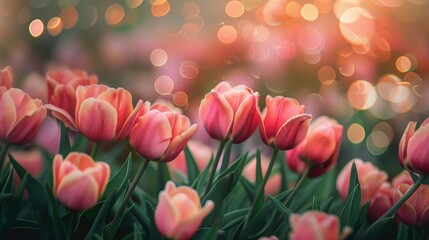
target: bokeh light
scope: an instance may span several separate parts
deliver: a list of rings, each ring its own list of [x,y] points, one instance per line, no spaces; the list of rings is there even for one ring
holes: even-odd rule
[[[233,26],[229,25],[223,25],[223,26],[219,28],[217,35],[219,41],[225,44],[229,44],[234,43],[237,39],[238,35],[237,31]]]
[[[50,35],[55,36],[59,35],[62,32],[63,28],[63,22],[61,18],[57,17],[54,17],[50,19],[47,24],[47,31],[48,31]]]
[[[32,36],[37,38],[37,37],[41,36],[44,30],[44,26],[43,22],[39,19],[34,19],[29,25],[29,31]]]
[[[244,8],[243,4],[239,1],[234,0],[228,2],[225,7],[225,12],[228,16],[233,18],[237,18],[243,15],[244,13]]]
[[[364,110],[369,108],[374,104],[377,99],[377,93],[374,86],[370,83],[368,81],[362,80],[358,80],[354,82],[353,82],[348,89],[347,94],[348,100],[351,105],[356,109],[360,110]]]
[[[361,125],[357,123],[352,123],[347,130],[347,136],[350,142],[356,144],[362,142],[365,137],[365,130]]]
[[[160,67],[166,64],[168,59],[168,56],[166,52],[162,49],[155,49],[151,52],[150,56],[150,60],[153,66]]]
[[[120,23],[124,18],[125,16],[125,12],[123,7],[119,4],[111,4],[106,10],[105,15],[105,19],[108,25],[116,25]]]
[[[154,87],[157,93],[161,94],[162,95],[167,95],[169,94],[173,91],[174,87],[174,83],[170,76],[162,75],[155,80]]]
[[[301,15],[305,20],[310,21],[315,21],[318,17],[319,13],[317,8],[315,5],[311,4],[305,4],[301,9]]]

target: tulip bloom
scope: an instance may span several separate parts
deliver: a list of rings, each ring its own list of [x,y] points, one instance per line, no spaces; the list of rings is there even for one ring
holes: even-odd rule
[[[429,186],[425,185],[421,185],[417,190],[399,209],[397,215],[400,221],[408,225],[416,226],[423,226],[429,224]],[[411,188],[411,185],[406,184],[402,184],[397,188],[396,188],[393,194],[393,201],[396,203],[399,199],[403,197],[407,191]]]
[[[52,70],[47,72],[46,76],[48,88],[48,103],[53,105],[64,110],[69,113],[73,118],[75,114],[76,102],[76,89],[80,86],[84,86],[98,83],[98,77],[95,75],[88,75],[86,71],[80,70],[76,70],[64,69],[63,68]]]
[[[12,88],[13,84],[13,72],[11,67],[9,65],[1,70],[0,71],[0,86],[4,86],[7,90],[8,89]]]
[[[199,115],[204,127],[209,135],[213,138],[219,140],[227,140],[232,138],[234,143],[241,143],[250,137],[254,132],[260,121],[260,112],[258,104],[260,95],[244,85],[240,85],[233,87],[228,83],[224,81],[220,83],[209,93],[205,97],[201,102],[199,110]]]
[[[198,141],[192,140],[190,140],[187,144],[195,160],[197,166],[200,171],[201,171],[206,167],[210,160],[213,154],[212,149],[208,146]],[[187,170],[186,159],[184,151],[181,151],[177,157],[173,160],[168,163],[169,167],[181,173],[186,175],[187,174]]]
[[[292,214],[289,219],[290,225],[292,230],[289,236],[289,240],[306,240],[310,239],[331,240],[335,240],[339,239],[339,233],[340,225],[338,217],[334,215],[327,214],[323,212],[315,211],[308,211],[301,215]]]
[[[401,139],[399,146],[399,158],[401,166],[412,171],[422,175],[429,176],[429,149],[427,146],[429,139],[429,117],[421,125],[419,129],[415,130],[416,126],[416,122],[410,122],[407,127]]]
[[[87,154],[75,152],[71,152],[64,160],[62,156],[58,154],[55,156],[53,164],[53,173],[54,185],[53,190],[54,194],[58,200],[71,209],[76,210],[83,210],[88,209],[94,206],[102,195],[107,185],[110,174],[110,168],[108,164],[103,162],[94,162],[92,158]]]
[[[133,110],[132,97],[128,91],[121,88],[116,89],[108,87],[104,85],[98,85],[94,84],[89,86],[79,86],[76,91],[76,108],[74,117],[63,109],[51,105],[47,105],[55,117],[64,122],[65,125],[76,131],[78,131],[89,139],[95,142],[115,141],[119,141],[127,137],[140,109],[149,107],[148,103],[143,104],[141,99]]]
[[[4,87],[0,87],[0,139],[5,140],[10,144],[21,145],[31,142],[35,137],[40,128],[42,122],[46,116],[46,110],[39,99],[31,99],[26,93],[19,89],[11,88],[8,90]]]
[[[156,225],[160,233],[165,236],[176,240],[187,239],[193,236],[205,217],[211,212],[214,207],[214,203],[210,200],[206,201],[204,207],[201,207],[200,199],[197,192],[193,189],[187,186],[182,186],[176,187],[172,181],[167,182],[165,190],[161,191],[159,195],[158,202],[154,215]]]
[[[259,130],[261,137],[264,143],[269,146],[278,148],[282,150],[288,150],[293,148],[300,144],[304,139],[307,133],[311,119],[311,114],[304,114],[304,106],[299,105],[298,101],[292,98],[287,98],[279,96],[273,98],[270,96],[266,96],[266,107],[262,114],[262,121]]]
[[[396,189],[400,185],[404,183],[409,185],[413,185],[414,183],[414,182],[409,172],[405,170],[402,171],[392,179],[393,190],[394,189]]]
[[[155,107],[139,116],[131,130],[129,137],[130,144],[140,155],[147,159],[167,162],[175,159],[184,148],[191,137],[196,133],[198,126],[195,124],[191,126],[190,121],[187,117],[176,112],[166,110],[160,110]]]
[[[330,170],[335,164],[337,160],[342,137],[343,127],[342,125],[338,124],[336,120],[322,116],[312,123],[309,128],[308,133],[304,141],[296,147],[286,152],[287,162],[291,170],[300,174],[303,174],[308,165],[310,168],[309,177],[317,177]]]
[[[351,170],[354,161],[356,168],[360,185],[362,196],[361,203],[365,203],[370,200],[374,197],[381,186],[387,179],[387,174],[383,171],[381,171],[370,162],[364,162],[360,159],[354,159],[347,164],[343,169],[338,176],[337,181],[337,189],[340,195],[343,199],[347,199],[350,178]]]
[[[281,177],[280,173],[274,173],[276,174],[271,174],[266,184],[264,189],[265,195],[270,195],[274,196],[275,195],[279,192],[281,185]],[[256,157],[248,163],[244,168],[242,174],[245,178],[251,182],[255,182],[256,180]],[[262,176],[264,177],[266,174],[269,164],[270,159],[264,156],[261,156],[261,164]]]
[[[392,196],[393,190],[388,182],[384,182],[380,187],[373,198],[372,197],[371,202],[367,213],[367,217],[371,222],[375,222],[377,220],[386,212],[393,206],[393,201]]]

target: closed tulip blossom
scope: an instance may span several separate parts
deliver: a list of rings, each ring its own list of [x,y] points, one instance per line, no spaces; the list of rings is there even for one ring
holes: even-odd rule
[[[69,113],[73,118],[75,114],[76,100],[76,89],[80,86],[84,86],[98,83],[98,77],[95,75],[90,75],[85,71],[77,69],[75,70],[59,68],[59,69],[52,70],[47,72],[46,77],[48,89],[48,103],[53,105],[64,110]]]
[[[1,70],[0,71],[0,86],[2,86],[8,89],[12,88],[13,84],[13,72],[11,67],[9,65]]]
[[[42,122],[46,116],[46,110],[42,103],[39,99],[31,99],[26,93],[19,89],[13,88],[7,89],[4,87],[0,87],[0,139],[14,145],[22,145],[30,142],[34,139],[40,128]]]
[[[290,215],[289,220],[291,228],[291,232],[289,236],[289,240],[308,240],[312,239],[325,240],[336,240],[340,239],[339,233],[340,227],[340,223],[338,217],[334,215],[327,214],[323,212],[315,211],[308,211],[300,215],[294,214]]]
[[[383,171],[381,171],[370,162],[364,162],[360,159],[354,159],[345,166],[340,173],[337,178],[337,189],[340,195],[343,199],[347,199],[351,170],[354,161],[356,168],[359,182],[362,194],[361,203],[365,203],[371,200],[377,193],[382,185],[387,179],[387,174]]]
[[[250,137],[254,132],[260,121],[260,112],[258,104],[260,95],[244,85],[240,85],[233,87],[228,83],[224,81],[216,86],[211,92],[207,94],[200,104],[199,113],[201,121],[208,134],[213,138],[219,140],[227,140],[232,138],[234,143],[241,143]]]
[[[429,186],[425,185],[421,185],[405,203],[401,205],[397,213],[397,215],[400,221],[408,225],[417,226],[426,226],[429,222]],[[394,191],[393,196],[393,200],[395,203],[400,200],[411,187],[411,185],[405,184],[400,184]]]
[[[367,213],[367,217],[371,222],[375,222],[377,220],[388,210],[393,206],[393,197],[392,199],[393,190],[389,183],[385,182],[380,186],[380,187],[373,198],[372,197],[371,202]]]
[[[127,137],[140,109],[149,107],[149,103],[144,103],[140,99],[135,108],[133,108],[131,93],[121,88],[116,89],[101,85],[94,84],[89,86],[79,86],[76,91],[76,105],[74,117],[65,110],[52,105],[47,105],[54,116],[64,122],[67,127],[79,132],[94,142],[119,141]]]
[[[262,121],[259,130],[262,140],[266,145],[283,150],[288,150],[293,148],[300,144],[304,140],[308,130],[311,118],[311,115],[304,113],[304,106],[299,105],[298,101],[292,98],[287,98],[279,96],[273,98],[270,96],[266,96],[266,107],[262,114]]]
[[[412,171],[425,176],[429,176],[429,149],[427,146],[429,139],[429,118],[427,118],[416,131],[416,122],[410,122],[407,127],[401,139],[399,146],[399,156],[400,164],[405,168]]]
[[[176,158],[184,148],[189,140],[196,132],[199,127],[195,124],[191,125],[190,121],[187,117],[176,112],[170,111],[164,108],[155,107],[148,111],[140,114],[132,128],[129,136],[129,140],[132,147],[143,157],[150,160],[155,160],[164,162],[168,162]]]
[[[392,183],[393,189],[396,189],[400,185],[404,183],[409,185],[413,185],[414,183],[414,182],[409,172],[405,170],[402,171],[392,179]]]
[[[305,140],[298,146],[286,152],[287,162],[291,170],[300,174],[303,174],[306,168],[309,167],[309,177],[317,177],[330,170],[335,164],[337,160],[339,152],[343,129],[342,125],[338,124],[336,120],[323,116],[311,123]]]
[[[76,210],[83,210],[91,208],[96,204],[106,188],[110,173],[110,168],[108,164],[104,162],[96,162],[88,155],[84,153],[72,152],[64,159],[61,155],[57,154],[54,159],[53,166],[53,173],[54,185],[53,190],[54,194],[58,200],[71,209]]]
[[[165,190],[161,191],[159,195],[158,202],[154,215],[156,225],[160,233],[164,236],[175,240],[190,239],[195,233],[206,216],[211,212],[214,207],[214,203],[210,200],[206,201],[204,207],[201,206],[200,199],[197,192],[193,189],[187,186],[182,186],[176,187],[173,182],[169,181],[166,185]]]

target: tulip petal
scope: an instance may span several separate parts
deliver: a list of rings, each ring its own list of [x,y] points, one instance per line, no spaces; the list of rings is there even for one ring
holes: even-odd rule
[[[56,193],[58,186],[58,184],[61,180],[59,175],[62,162],[63,162],[63,158],[60,154],[56,154],[54,158],[52,168],[53,166],[53,192]]]
[[[425,124],[427,125],[422,126],[411,136],[407,145],[407,156],[409,163],[413,170],[421,174],[429,175],[429,165],[428,163],[429,149],[427,145],[429,141],[429,125]]]
[[[135,122],[138,116],[139,112],[144,109],[144,113],[145,112],[149,111],[149,107],[150,103],[148,102],[143,103],[143,101],[141,100],[139,100],[136,106],[129,116],[128,117],[115,137],[115,140],[118,141],[123,139],[127,137],[129,134],[133,125]]]
[[[94,162],[90,156],[84,153],[74,152],[72,152],[67,156],[66,161],[71,163],[75,166],[80,170],[83,171],[88,168],[92,168],[96,166],[95,162]]]
[[[233,123],[232,132],[233,142],[237,144],[243,142],[253,134],[256,128],[260,124],[261,118],[258,104],[259,100],[259,95],[255,94],[249,95],[244,99],[236,112]]]
[[[77,131],[77,129],[74,118],[66,111],[65,110],[55,106],[51,104],[50,104],[43,105],[47,108],[46,109],[50,110],[52,115],[57,119],[63,122],[65,126],[73,130],[73,131]]]
[[[188,239],[193,236],[193,235],[199,227],[206,216],[211,212],[214,207],[214,202],[209,200],[207,200],[203,208],[200,210],[195,212],[195,214],[189,215],[187,218],[180,221],[179,226],[175,229],[174,236],[177,239]]]
[[[300,153],[300,158],[305,161],[311,166],[320,166],[331,157],[336,149],[336,144],[335,133],[331,126],[322,125],[311,132],[311,134],[308,134],[303,144],[304,144]]]
[[[279,130],[275,138],[274,145],[280,149],[284,150],[288,150],[293,148],[300,144],[304,140],[307,133],[308,129],[311,119],[311,114],[298,114],[285,122]]]
[[[125,89],[121,88],[116,89],[110,88],[100,94],[97,98],[97,99],[106,101],[107,102],[111,104],[116,111],[117,113],[117,126],[121,129],[129,116],[133,111],[132,98],[131,94],[127,91]],[[116,130],[119,134],[120,129]]]
[[[158,204],[156,208],[154,216],[156,225],[159,231],[164,235],[168,237],[172,237],[173,236],[177,226],[178,222],[178,213],[177,211],[172,204],[169,199],[168,193],[164,191],[160,191],[162,192],[159,195],[159,199]]]
[[[409,143],[410,138],[414,135],[416,124],[416,122],[409,122],[400,141],[399,146],[399,157],[400,163],[402,167],[406,167],[408,161],[407,159],[407,155],[408,151],[407,150]]]
[[[14,102],[10,95],[6,92],[1,96],[0,103],[0,139],[6,139],[10,132],[13,128],[17,119],[17,113],[14,104]],[[4,89],[3,86],[2,89]]]
[[[79,111],[78,115],[76,115],[79,131],[89,139],[95,142],[99,142],[110,141],[114,138],[117,124],[117,114],[115,110],[111,105],[104,101],[98,100],[94,98],[88,98],[82,102]]]
[[[5,89],[9,89],[12,88],[13,84],[13,72],[11,67],[9,66],[7,66],[1,70],[0,73],[0,86],[3,86],[7,88]]]
[[[224,140],[228,136],[233,120],[233,113],[232,109],[227,101],[224,96],[216,92],[211,92],[205,96],[205,97],[201,102],[199,110],[199,115],[204,127],[209,135],[213,138],[219,140]]]
[[[40,107],[33,112],[26,115],[17,122],[13,129],[9,134],[8,139],[11,143],[20,144],[26,144],[32,141],[36,136],[40,128],[42,122],[46,116],[46,110],[44,107]]]
[[[183,150],[187,143],[190,139],[196,132],[198,129],[198,125],[194,124],[188,129],[184,132],[179,135],[175,136],[173,140],[171,142],[163,157],[162,156],[162,161],[163,161],[167,162],[172,160],[177,157],[182,150]]]
[[[79,171],[74,171],[64,176],[57,189],[57,194],[58,199],[68,207],[74,210],[81,210],[88,209],[92,207],[97,203],[99,190],[96,182],[94,178]]]
[[[105,85],[101,84],[91,84],[93,85],[83,86],[78,86],[76,90],[76,103],[75,116],[78,116],[78,114],[80,110],[82,102],[86,99],[91,98],[95,98],[103,92],[110,88],[109,87]],[[76,118],[76,125],[79,125],[78,120],[80,120]]]

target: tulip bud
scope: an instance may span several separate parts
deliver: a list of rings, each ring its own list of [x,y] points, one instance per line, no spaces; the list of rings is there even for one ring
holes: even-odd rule
[[[11,67],[9,65],[1,70],[0,71],[0,86],[4,86],[7,90],[8,89],[12,88],[13,84],[13,72]]]
[[[415,130],[416,126],[416,122],[410,122],[405,130],[400,142],[399,147],[399,158],[401,166],[407,169],[417,173],[425,176],[429,176],[429,149],[427,146],[429,139],[429,117],[421,125],[419,129]]]
[[[416,226],[426,226],[429,222],[429,186],[425,185],[421,185],[417,190],[398,210],[397,215],[400,221],[408,225]],[[401,184],[394,190],[393,197],[393,203],[399,201],[411,187],[411,185],[405,184]]]
[[[304,139],[307,133],[312,115],[304,113],[304,106],[300,106],[297,100],[290,98],[280,97],[280,96],[273,98],[267,95],[266,100],[266,108],[262,114],[262,121],[259,130],[263,142],[269,146],[278,148],[282,150],[288,150],[293,148],[300,144]]]
[[[46,110],[39,99],[31,99],[26,93],[19,89],[13,88],[7,89],[4,87],[0,87],[0,139],[5,140],[11,144],[20,145],[26,144],[32,141],[35,137],[40,128],[42,122],[46,116]]]
[[[260,121],[260,112],[258,104],[260,95],[244,85],[240,85],[233,87],[228,83],[224,81],[216,86],[201,102],[199,110],[199,115],[204,127],[209,135],[213,138],[219,140],[226,140],[232,138],[234,143],[241,143],[250,137],[254,132]]]
[[[354,159],[347,164],[343,169],[338,176],[337,181],[337,189],[340,195],[343,199],[347,199],[351,170],[353,162],[355,163],[362,195],[361,203],[365,203],[373,198],[381,186],[387,179],[387,174],[383,171],[381,171],[370,162],[364,162],[360,159]]]
[[[309,128],[308,133],[304,141],[296,147],[286,152],[287,160],[288,165],[292,171],[303,174],[307,166],[310,167],[309,177],[316,177],[321,175],[330,170],[336,163],[338,156],[342,137],[343,127],[333,119],[322,116],[312,123]]]
[[[338,217],[334,215],[327,214],[323,212],[315,211],[308,211],[301,215],[291,214],[289,219],[290,225],[292,230],[289,236],[289,240],[303,240],[314,239],[335,240],[339,240],[339,232],[340,226]]]
[[[154,215],[156,225],[161,234],[169,238],[176,239],[174,240],[188,239],[193,236],[205,217],[211,212],[214,207],[214,203],[210,200],[206,201],[204,207],[201,207],[200,199],[197,192],[193,189],[187,186],[182,186],[176,187],[172,181],[167,182],[165,190],[161,191],[159,195],[158,202]]]
[[[96,204],[98,200],[102,195],[107,185],[110,174],[110,169],[109,165],[103,162],[96,162],[87,154],[75,152],[71,152],[64,160],[62,156],[58,154],[55,156],[53,164],[53,171],[54,185],[53,190],[54,194],[58,200],[71,209],[76,210],[83,210],[91,208]]]

